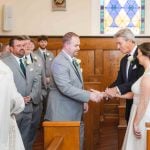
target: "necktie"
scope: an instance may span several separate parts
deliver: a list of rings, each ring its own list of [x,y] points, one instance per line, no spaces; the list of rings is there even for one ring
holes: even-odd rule
[[[43,52],[44,59],[46,60],[46,54],[47,53]]]
[[[24,65],[22,61],[22,59],[18,60],[20,61],[20,67],[24,75],[26,76],[26,70]]]
[[[74,58],[72,61],[72,62],[78,76],[80,79],[80,76],[78,68],[78,64]]]

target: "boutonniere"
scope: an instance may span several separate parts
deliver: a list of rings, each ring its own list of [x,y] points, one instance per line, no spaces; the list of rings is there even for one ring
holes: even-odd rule
[[[37,61],[37,57],[35,55],[33,58],[34,61]]]
[[[81,61],[80,59],[74,58],[75,61],[74,61],[76,65],[76,66],[80,68],[81,74],[83,71],[84,70],[80,67]]]
[[[131,63],[133,63],[136,59],[137,58],[132,55],[128,57],[128,61]]]
[[[77,66],[80,66],[81,60],[76,58],[74,58]]]
[[[26,65],[30,65],[31,64],[26,58],[25,63]]]
[[[47,58],[49,56],[51,55],[48,53],[46,53]]]

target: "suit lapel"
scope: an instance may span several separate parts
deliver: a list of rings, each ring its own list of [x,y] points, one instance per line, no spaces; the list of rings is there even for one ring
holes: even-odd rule
[[[137,60],[136,60],[132,62],[131,63],[129,67],[128,76],[129,77],[130,77],[134,66],[137,67],[138,63],[137,65]],[[137,59],[138,58],[136,58],[138,53],[137,48],[133,56],[133,57]]]
[[[17,67],[17,69],[21,74],[24,78],[26,78],[19,65],[17,61],[14,57],[14,56],[11,55],[11,57],[12,61],[15,66],[16,69]]]
[[[128,59],[126,58],[128,58],[127,54],[124,58],[124,59],[122,67],[123,77],[125,80],[126,82],[128,80],[126,75],[127,73],[126,74],[127,68],[126,70],[127,66],[127,63]]]
[[[40,50],[39,48],[38,50],[38,54],[42,59],[43,62],[45,62],[44,56],[43,55]]]

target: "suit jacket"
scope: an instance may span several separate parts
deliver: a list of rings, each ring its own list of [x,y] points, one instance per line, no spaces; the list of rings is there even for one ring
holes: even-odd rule
[[[38,103],[36,102],[37,100],[38,92],[39,92],[38,90],[39,82],[38,78],[36,74],[36,70],[34,68],[33,64],[30,64],[26,66],[26,78],[22,71],[18,63],[12,54],[9,55],[9,56],[2,59],[3,62],[8,65],[11,70],[12,70],[15,84],[19,93],[24,97],[27,96],[31,96],[32,100],[33,101],[30,103],[26,105],[25,106],[24,112],[32,112],[33,110],[32,106],[32,102],[35,103]]]
[[[130,64],[128,72],[128,78],[127,80],[126,73],[126,69],[127,65],[128,57],[127,55],[122,58],[120,63],[120,67],[116,81],[109,87],[112,87],[116,86],[118,87],[120,92],[122,93],[120,94],[124,94],[131,91],[131,87],[134,82],[144,73],[144,69],[142,65],[140,65],[137,58],[136,59],[137,53],[137,48],[134,54],[134,59]],[[126,100],[126,106],[125,117],[127,121],[128,122],[130,115],[131,108],[132,106],[133,101],[132,99],[130,100]]]
[[[60,52],[57,57],[53,60],[51,68],[52,78],[52,84],[50,88],[50,91],[48,99],[48,103],[46,112],[45,117],[46,120],[65,120],[67,121],[78,120],[80,121],[82,116],[83,110],[83,104],[84,102],[88,102],[89,98],[89,92],[84,90],[83,89],[83,84],[82,75],[80,69],[78,68],[79,73],[78,74],[72,63],[69,59],[64,52]]]
[[[43,66],[45,70],[46,77],[50,77],[50,73],[51,75],[50,70],[50,69],[52,61],[54,58],[54,56],[52,52],[48,50],[46,50],[46,61],[43,55],[40,50],[41,49],[37,49],[37,50],[33,52],[40,57],[42,61],[43,65]]]
[[[45,73],[44,71],[42,62],[40,57],[37,55],[33,53],[32,53],[28,56],[30,56],[30,61],[28,62],[32,63],[33,66],[35,70],[39,81],[38,80],[39,86],[38,84],[39,91],[38,96],[36,101],[37,102],[33,104],[39,104],[41,102],[42,98],[42,92],[44,91],[45,94],[46,92],[46,87],[47,89],[45,78]]]
[[[131,91],[131,87],[134,82],[144,73],[144,69],[142,65],[140,65],[137,58],[136,59],[137,53],[137,48],[134,54],[134,58],[136,58],[132,61],[128,71],[128,78],[127,80],[126,73],[126,69],[128,58],[127,60],[128,56],[126,55],[122,58],[120,63],[120,67],[116,81],[109,87],[118,86],[119,90],[120,90],[121,94],[124,94],[130,91]]]

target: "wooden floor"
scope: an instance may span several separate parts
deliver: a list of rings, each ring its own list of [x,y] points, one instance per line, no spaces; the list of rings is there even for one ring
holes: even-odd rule
[[[109,123],[103,123],[100,130],[100,137],[99,144],[96,150],[117,150],[118,148],[117,149],[118,144],[118,140],[116,139],[118,139],[117,130],[117,125],[113,123],[107,122]],[[38,132],[36,140],[34,145],[33,150],[43,150],[43,134],[42,129],[39,129],[39,132]]]

